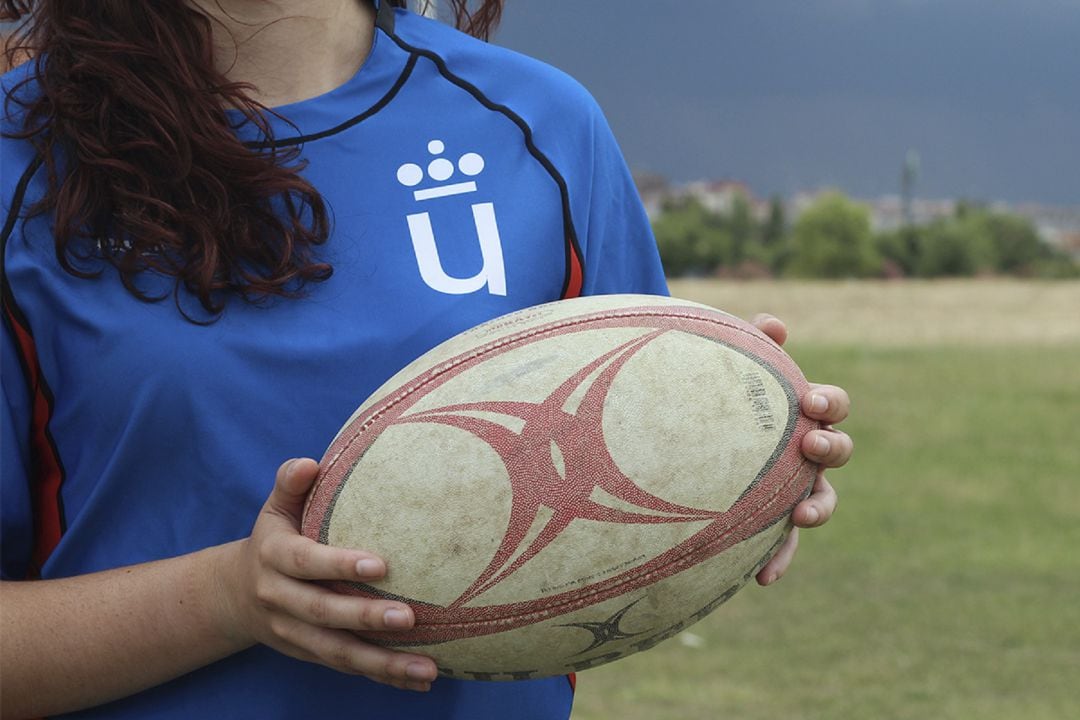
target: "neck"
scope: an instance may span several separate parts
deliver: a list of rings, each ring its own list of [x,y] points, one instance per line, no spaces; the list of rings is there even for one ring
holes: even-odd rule
[[[375,11],[369,0],[188,0],[211,19],[215,65],[230,81],[250,83],[255,89],[250,94],[253,99],[270,108],[314,97],[339,87],[354,75],[370,52],[374,36]]]

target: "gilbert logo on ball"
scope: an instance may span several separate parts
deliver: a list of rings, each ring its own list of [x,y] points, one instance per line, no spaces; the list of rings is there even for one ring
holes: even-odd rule
[[[347,422],[326,452],[303,518],[303,534],[324,543],[373,551],[388,560],[389,576],[377,584],[335,584],[340,592],[401,600],[413,606],[418,624],[409,632],[367,633],[368,641],[431,655],[445,676],[479,679],[521,679],[580,671],[648,648],[688,627],[731,597],[770,558],[789,531],[791,509],[809,493],[817,469],[799,453],[801,436],[818,425],[799,413],[799,399],[809,388],[797,366],[778,346],[747,322],[703,305],[663,297],[619,295],[561,301],[500,317],[451,339],[417,359],[382,386]]]

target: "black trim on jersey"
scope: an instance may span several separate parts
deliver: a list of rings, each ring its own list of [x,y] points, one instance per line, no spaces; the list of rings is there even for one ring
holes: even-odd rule
[[[29,184],[44,162],[43,156],[38,152],[27,166],[16,187],[0,237],[0,306],[3,324],[8,325],[11,333],[17,335],[16,329],[10,326],[12,322],[18,323],[22,331],[33,341],[33,335],[27,317],[18,304],[6,274],[6,256],[8,241],[16,226]],[[31,378],[36,378],[36,385],[29,387],[32,417],[36,395],[40,392],[48,408],[48,415],[42,429],[43,434],[60,475],[55,499],[61,538],[67,531],[67,523],[62,491],[66,481],[67,473],[48,422],[55,412],[55,397],[38,361],[36,369],[31,368],[16,335],[12,339],[17,345],[17,354],[24,377],[29,385]],[[30,557],[30,572],[41,572],[41,567],[33,568],[34,560]]]
[[[566,271],[560,296],[565,297],[571,281],[572,254],[576,256],[581,272],[581,284],[584,288],[586,269],[584,259],[573,222],[570,206],[569,192],[565,180],[554,165],[534,143],[531,128],[525,120],[508,107],[492,101],[479,88],[452,72],[442,57],[435,52],[413,46],[392,32],[387,32],[397,45],[414,56],[422,56],[434,63],[440,74],[451,83],[466,91],[487,109],[503,115],[517,125],[523,134],[527,150],[544,168],[556,183],[560,192],[563,211],[564,231],[566,235]],[[384,1],[379,4],[381,8],[388,3]]]
[[[28,331],[29,325],[25,316],[16,302],[6,275],[6,251],[8,240],[15,228],[28,186],[32,178],[43,164],[43,157],[37,153],[21,176],[14,193],[3,228],[0,232],[0,284],[2,288],[0,292],[0,302],[5,311],[3,314],[5,318],[10,314]],[[23,359],[20,351],[20,359]]]
[[[406,65],[390,90],[378,101],[364,112],[330,129],[307,135],[303,135],[282,139],[277,139],[261,141],[250,141],[243,143],[246,148],[254,150],[261,150],[299,145],[309,141],[319,140],[342,132],[356,125],[380,111],[391,102],[407,81],[415,66],[417,58],[411,54]]]
[[[18,211],[22,205],[28,185],[34,175],[43,163],[43,157],[38,152],[24,171],[17,184],[2,231],[0,231],[0,247],[6,247],[7,241],[13,230],[18,218]],[[4,258],[0,255],[0,271],[2,271]]]

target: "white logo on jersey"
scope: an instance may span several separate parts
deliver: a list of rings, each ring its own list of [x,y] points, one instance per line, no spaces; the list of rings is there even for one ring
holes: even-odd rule
[[[437,291],[449,294],[465,294],[475,292],[487,286],[489,294],[506,296],[506,280],[502,249],[493,203],[475,203],[471,207],[483,262],[481,270],[470,278],[454,278],[445,272],[440,259],[429,212],[416,213],[406,216],[420,275],[426,284]],[[416,201],[425,201],[476,192],[477,186],[475,180],[469,180],[414,190],[413,194]],[[427,165],[426,175],[437,182],[442,183],[452,179],[455,172],[455,165],[445,158],[437,157]],[[397,179],[405,187],[415,187],[425,180],[425,170],[418,165],[407,163],[398,168]],[[468,177],[476,177],[484,168],[484,159],[476,153],[466,153],[459,158],[456,169]],[[428,152],[439,157],[445,150],[444,143],[438,139],[428,142]]]

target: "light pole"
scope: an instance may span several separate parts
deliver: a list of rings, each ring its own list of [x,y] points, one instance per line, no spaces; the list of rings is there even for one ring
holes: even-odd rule
[[[902,218],[904,227],[909,227],[914,223],[913,203],[915,186],[920,173],[921,161],[918,153],[914,150],[908,150],[906,155],[901,178]]]

